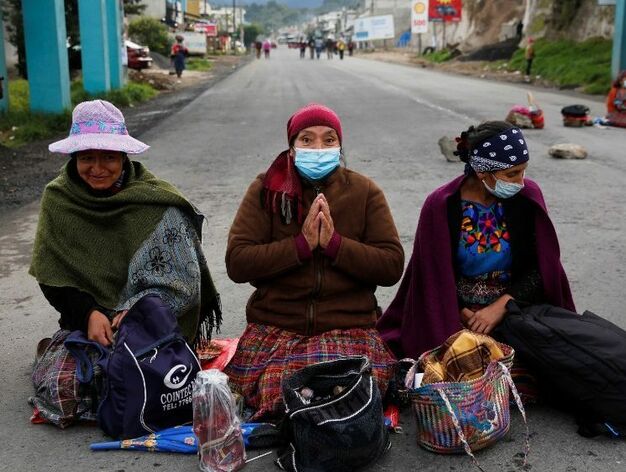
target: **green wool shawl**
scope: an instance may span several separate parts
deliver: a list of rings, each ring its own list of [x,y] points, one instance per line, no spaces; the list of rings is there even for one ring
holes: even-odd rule
[[[109,196],[95,196],[78,176],[72,160],[62,168],[60,175],[46,186],[42,199],[38,225],[29,273],[41,284],[57,287],[74,287],[91,295],[100,306],[112,310],[122,301],[119,297],[128,279],[128,268],[130,260],[144,242],[152,233],[169,207],[177,207],[190,217],[200,238],[204,218],[184,196],[172,185],[156,177],[139,162],[131,161],[126,170],[125,183],[121,191]],[[201,321],[206,322],[204,333],[210,339],[211,328],[220,324],[219,298],[207,268],[205,264],[201,271],[201,306],[195,320],[178,320],[190,341],[194,340]]]

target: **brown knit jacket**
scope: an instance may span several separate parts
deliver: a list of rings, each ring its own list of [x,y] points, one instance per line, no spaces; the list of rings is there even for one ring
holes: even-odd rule
[[[341,236],[341,245],[333,262],[319,248],[313,251],[313,258],[305,261],[299,260],[294,238],[301,232],[301,225],[294,221],[287,225],[282,223],[278,214],[271,215],[261,205],[263,173],[250,186],[240,206],[230,231],[226,256],[226,265],[229,277],[237,283],[249,282],[257,289],[249,299],[246,310],[247,321],[274,326],[301,334],[312,335],[334,329],[367,328],[374,327],[379,311],[374,293],[377,285],[390,286],[400,280],[404,265],[404,254],[390,210],[381,189],[368,178],[352,171],[342,168],[334,172],[320,188],[304,185],[303,200],[306,214],[318,192],[324,193],[330,207],[335,229]]]

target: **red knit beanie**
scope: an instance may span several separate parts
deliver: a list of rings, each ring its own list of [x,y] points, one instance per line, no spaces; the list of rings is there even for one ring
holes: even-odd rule
[[[314,126],[326,126],[335,130],[338,136],[340,143],[342,142],[342,132],[340,119],[334,111],[327,107],[316,103],[311,103],[297,111],[292,115],[287,124],[288,143],[291,144],[301,130]]]

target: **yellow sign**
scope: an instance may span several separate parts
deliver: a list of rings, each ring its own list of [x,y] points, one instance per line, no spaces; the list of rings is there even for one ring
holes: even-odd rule
[[[426,10],[426,5],[422,2],[416,2],[414,6],[414,10],[416,14],[423,14]]]

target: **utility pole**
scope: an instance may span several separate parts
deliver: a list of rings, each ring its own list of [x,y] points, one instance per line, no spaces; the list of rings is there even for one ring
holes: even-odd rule
[[[617,0],[615,8],[615,26],[613,40],[612,65],[612,77],[616,79],[621,70],[626,70],[626,0]]]
[[[233,0],[232,10],[233,12],[233,38],[234,38],[236,31],[236,0]],[[234,45],[234,42],[233,43]]]

